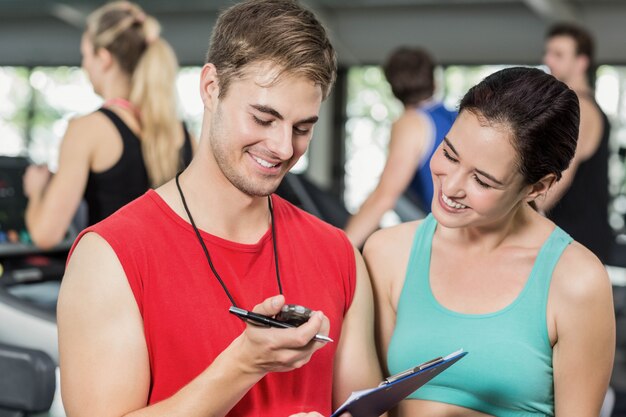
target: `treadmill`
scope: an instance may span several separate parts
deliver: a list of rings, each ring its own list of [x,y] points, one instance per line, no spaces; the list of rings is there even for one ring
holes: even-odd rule
[[[56,302],[68,252],[76,235],[76,228],[72,227],[62,242],[51,250],[43,251],[33,246],[25,226],[24,216],[27,200],[23,193],[22,177],[29,162],[27,158],[0,156],[0,417],[16,417],[35,416],[64,417],[58,386],[58,348],[56,318]]]
[[[326,190],[320,187],[310,180],[303,174],[288,172],[276,191],[277,194],[294,205],[336,227],[343,229],[346,225],[351,215],[343,201]],[[406,191],[397,201],[394,210],[400,222],[411,221],[424,218],[427,212],[417,198]]]

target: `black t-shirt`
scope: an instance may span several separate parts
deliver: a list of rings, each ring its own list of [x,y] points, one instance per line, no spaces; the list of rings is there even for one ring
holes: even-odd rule
[[[609,258],[613,238],[613,234],[608,221],[609,192],[608,187],[608,166],[610,125],[609,120],[596,103],[596,106],[601,113],[603,124],[601,141],[595,153],[588,159],[580,163],[574,177],[572,184],[561,199],[548,214],[548,217],[568,233],[576,240],[595,253],[602,262],[607,263]]]

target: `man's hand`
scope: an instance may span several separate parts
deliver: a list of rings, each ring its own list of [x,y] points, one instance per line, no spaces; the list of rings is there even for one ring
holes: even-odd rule
[[[323,347],[326,343],[313,340],[316,334],[328,335],[330,325],[329,321],[320,310],[313,313],[309,321],[296,328],[284,329],[262,327],[248,323],[246,330],[233,342],[240,345],[240,363],[244,368],[244,372],[255,373],[285,372],[301,367],[309,361],[315,351]],[[284,304],[285,300],[281,294],[267,299],[254,307],[253,312],[270,316],[276,315]]]

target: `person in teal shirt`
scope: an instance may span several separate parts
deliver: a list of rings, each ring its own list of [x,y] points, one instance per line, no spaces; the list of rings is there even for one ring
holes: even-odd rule
[[[493,74],[468,91],[460,103],[459,116],[430,161],[434,192],[431,214],[421,221],[410,222],[376,232],[367,241],[363,252],[374,283],[377,312],[377,339],[383,364],[390,375],[434,357],[444,355],[462,348],[469,352],[466,358],[409,396],[398,408],[399,416],[480,417],[598,416],[609,381],[614,356],[615,330],[611,285],[603,265],[596,256],[536,211],[535,201],[545,197],[574,157],[579,123],[579,104],[574,92],[552,76],[534,68],[509,68]]]

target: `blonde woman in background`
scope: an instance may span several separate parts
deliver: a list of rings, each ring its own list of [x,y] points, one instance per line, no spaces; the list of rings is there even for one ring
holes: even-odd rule
[[[26,223],[33,242],[39,247],[51,248],[62,240],[82,199],[86,200],[88,207],[88,225],[97,223],[150,188],[163,184],[189,163],[193,152],[194,142],[177,116],[175,93],[175,79],[178,68],[176,57],[170,45],[160,37],[160,24],[134,3],[122,1],[108,4],[96,10],[88,17],[86,30],[81,41],[82,64],[96,93],[104,99],[102,107],[94,112],[71,121],[61,144],[58,172],[52,177],[46,166],[29,166],[24,177],[24,191],[29,200],[26,212]]]

